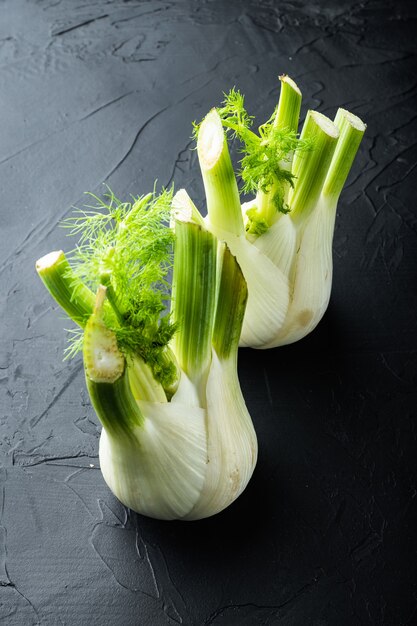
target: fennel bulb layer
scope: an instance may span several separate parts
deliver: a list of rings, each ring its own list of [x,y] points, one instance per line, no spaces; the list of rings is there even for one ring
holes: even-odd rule
[[[123,504],[144,515],[161,519],[197,520],[217,514],[228,506],[243,492],[251,477],[257,460],[257,441],[254,429],[240,390],[234,363],[223,364],[214,351],[207,383],[206,398],[206,408],[178,402],[174,394],[170,403],[161,404],[139,401],[138,406],[144,417],[143,426],[135,428],[126,438],[114,437],[104,427],[101,434],[99,452],[101,471],[108,486]],[[184,392],[179,389],[177,393],[180,397]]]

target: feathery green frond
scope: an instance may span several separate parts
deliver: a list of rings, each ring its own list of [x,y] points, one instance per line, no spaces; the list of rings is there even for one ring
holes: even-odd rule
[[[240,138],[245,136],[248,138],[255,133],[249,130],[253,124],[254,117],[249,115],[246,110],[244,104],[244,95],[234,88],[232,88],[228,94],[224,93],[225,98],[222,107],[218,108],[218,112],[225,127],[230,129],[233,131],[232,136]]]
[[[77,209],[75,215],[65,220],[63,226],[69,229],[69,234],[79,236],[79,242],[69,256],[75,276],[95,292],[101,283],[106,284],[109,292],[108,300],[113,310],[107,306],[106,325],[115,332],[119,347],[125,353],[137,354],[152,367],[156,380],[167,383],[175,373],[175,367],[161,358],[162,351],[169,342],[176,329],[168,316],[162,316],[170,296],[170,286],[166,276],[172,267],[174,233],[168,226],[173,190],[163,190],[158,196],[155,192],[134,199],[130,202],[122,202],[109,190],[103,199],[93,194],[89,194],[96,202],[96,206],[89,206],[84,210]],[[66,356],[72,356],[82,348],[82,342],[78,334],[74,334]]]
[[[70,359],[74,358],[78,353],[82,351],[83,347],[83,343],[84,333],[83,329],[79,328],[75,328],[71,329],[65,329],[68,334],[68,345],[64,352],[64,361]]]
[[[293,186],[294,177],[289,170],[285,168],[285,162],[291,159],[294,151],[305,150],[309,148],[306,142],[301,142],[296,132],[285,128],[277,128],[274,124],[277,108],[268,121],[258,127],[258,134],[251,130],[254,118],[248,114],[244,106],[244,96],[233,88],[226,96],[222,106],[218,110],[224,127],[231,131],[231,136],[238,139],[242,144],[241,151],[244,155],[240,162],[241,168],[239,173],[243,182],[242,191],[246,193],[256,192],[260,190],[267,193],[273,189],[273,201],[277,211],[284,213],[288,212],[288,207],[284,200],[288,186]]]

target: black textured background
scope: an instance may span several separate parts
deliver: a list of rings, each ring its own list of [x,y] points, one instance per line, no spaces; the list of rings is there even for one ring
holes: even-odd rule
[[[0,427],[0,623],[7,625],[144,625],[403,626],[417,623],[416,570],[416,293],[417,13],[414,2],[343,1],[121,1],[0,0],[0,279]],[[80,359],[62,363],[66,323],[34,273],[34,260],[51,250],[71,245],[58,225],[89,189],[102,194],[105,180],[119,197],[149,192],[156,177],[161,185],[186,186],[198,204],[203,202],[202,184],[190,137],[192,120],[201,118],[233,84],[246,94],[249,111],[266,120],[277,100],[279,73],[289,73],[304,91],[303,116],[310,106],[332,116],[341,105],[366,120],[369,127],[339,206],[334,243],[334,285],[329,309],[317,330],[299,344],[267,352],[240,351],[240,380],[259,438],[260,460],[249,488],[231,508],[214,518],[196,523],[158,522],[129,513],[107,490],[98,468],[98,423],[89,405]]]

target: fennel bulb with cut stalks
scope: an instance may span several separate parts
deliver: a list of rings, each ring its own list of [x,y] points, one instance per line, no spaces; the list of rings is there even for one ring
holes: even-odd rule
[[[289,76],[280,76],[281,92],[279,102],[270,119],[259,127],[257,133],[252,130],[253,119],[245,110],[243,94],[232,88],[221,108],[211,110],[200,125],[195,125],[198,155],[207,202],[207,215],[204,221],[184,189],[180,190],[173,199],[177,212],[187,211],[219,238],[226,241],[241,267],[248,285],[248,298],[240,345],[256,348],[271,348],[295,342],[307,335],[316,327],[327,309],[332,286],[332,243],[338,199],[350,170],[366,127],[358,117],[343,109],[339,109],[333,121],[317,111],[308,111],[300,137],[297,133],[301,103],[301,91]],[[228,149],[227,137],[240,140],[242,144],[241,176],[244,193],[255,193],[254,199],[241,205],[238,188]]]
[[[80,327],[80,333],[74,336],[69,352],[71,356],[82,349],[87,389],[102,427],[99,450],[100,466],[106,483],[121,502],[141,514],[160,519],[196,520],[216,514],[233,502],[245,488],[253,472],[257,458],[257,438],[239,386],[237,371],[237,351],[247,297],[246,284],[239,266],[225,243],[221,242],[203,226],[189,220],[176,219],[172,229],[168,225],[172,193],[165,191],[158,197],[153,193],[129,203],[121,203],[111,193],[109,202],[100,201],[101,210],[83,211],[66,222],[73,234],[80,234],[80,243],[69,260],[62,251],[51,252],[37,261],[36,270],[50,293]],[[170,295],[167,274],[173,268],[171,312],[163,314]]]

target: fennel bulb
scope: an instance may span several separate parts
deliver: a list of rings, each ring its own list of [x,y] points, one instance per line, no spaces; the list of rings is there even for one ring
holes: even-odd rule
[[[299,139],[297,131],[301,102],[301,93],[294,81],[286,76],[281,76],[281,93],[278,105],[270,119],[259,127],[259,135],[250,129],[254,120],[245,112],[243,95],[234,90],[229,93],[222,108],[211,110],[196,130],[198,156],[204,184],[208,214],[204,221],[209,230],[227,243],[242,269],[248,288],[248,302],[239,345],[260,348],[276,347],[298,341],[314,329],[326,310],[330,297],[332,281],[332,244],[337,203],[366,127],[359,118],[345,110],[339,108],[334,121],[315,111],[309,110]],[[245,193],[256,192],[254,199],[242,206],[223,128],[243,143],[240,175]],[[185,191],[181,189],[173,201],[178,211],[192,204]],[[193,207],[194,217],[199,212]]]
[[[245,488],[253,472],[257,457],[256,435],[242,395],[237,375],[237,350],[247,297],[246,283],[236,260],[226,245],[218,240],[200,224],[178,217],[170,229],[165,223],[170,214],[171,193],[165,191],[159,198],[151,194],[128,204],[111,197],[109,204],[101,203],[103,211],[82,212],[67,223],[75,234],[81,234],[80,243],[70,263],[62,251],[52,252],[38,260],[36,269],[50,293],[81,328],[70,349],[71,356],[82,348],[87,389],[102,427],[99,450],[100,466],[107,485],[123,504],[140,513],[154,518],[193,520],[215,515],[234,501]],[[169,291],[166,276],[172,265],[171,246],[174,242],[171,313],[161,317]]]

